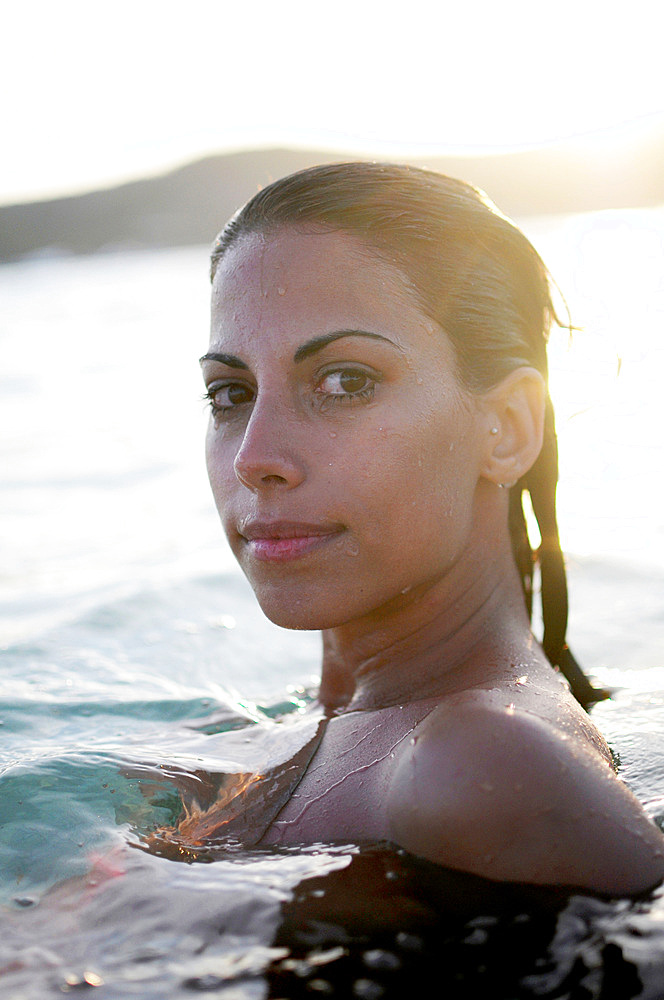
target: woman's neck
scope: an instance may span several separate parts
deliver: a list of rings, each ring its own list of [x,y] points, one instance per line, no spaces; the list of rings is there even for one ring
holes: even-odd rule
[[[509,547],[505,545],[491,560],[481,553],[474,559],[460,561],[446,576],[399,597],[369,616],[323,632],[323,664],[319,701],[329,711],[369,710],[426,699],[476,684],[504,671],[505,663],[521,651],[523,656],[533,642],[525,609],[519,580]]]

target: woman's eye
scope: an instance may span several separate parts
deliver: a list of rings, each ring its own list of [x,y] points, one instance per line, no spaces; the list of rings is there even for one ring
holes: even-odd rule
[[[367,373],[358,369],[345,369],[327,373],[319,382],[318,391],[328,396],[349,397],[359,396],[364,397],[368,393],[373,393],[377,381]]]
[[[256,392],[252,387],[240,382],[231,382],[219,384],[213,384],[208,387],[205,397],[209,402],[214,412],[223,412],[253,401]]]

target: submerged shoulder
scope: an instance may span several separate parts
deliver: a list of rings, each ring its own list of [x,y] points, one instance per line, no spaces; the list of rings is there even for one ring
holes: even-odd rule
[[[398,763],[389,790],[388,813],[393,839],[410,851],[447,866],[467,870],[493,879],[568,885],[612,893],[632,893],[648,889],[664,877],[664,838],[643,812],[640,805],[593,746],[585,740],[571,735],[538,714],[514,707],[485,692],[471,692],[445,701],[416,728]]]

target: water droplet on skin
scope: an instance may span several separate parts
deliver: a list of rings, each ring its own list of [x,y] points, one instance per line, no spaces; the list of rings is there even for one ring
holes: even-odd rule
[[[451,442],[449,447],[449,451],[452,452],[454,450],[455,444],[454,442]]]
[[[329,432],[329,437],[333,439],[336,438],[337,434],[336,432],[332,431]]]
[[[282,287],[278,287],[277,290],[279,296],[284,296],[286,293],[286,288]]]

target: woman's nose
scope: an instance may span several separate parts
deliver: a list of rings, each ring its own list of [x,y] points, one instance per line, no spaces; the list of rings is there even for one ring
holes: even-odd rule
[[[235,473],[240,482],[253,492],[277,487],[293,489],[305,479],[305,467],[296,445],[296,430],[297,418],[295,413],[288,411],[286,407],[264,400],[256,399],[241,444],[234,461]]]

